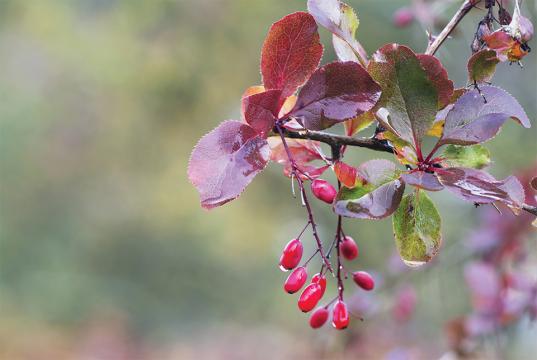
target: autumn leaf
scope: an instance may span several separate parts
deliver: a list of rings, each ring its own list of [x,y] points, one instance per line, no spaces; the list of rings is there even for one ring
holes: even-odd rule
[[[293,94],[311,75],[317,67],[322,56],[323,48],[320,43],[316,22],[310,14],[303,12],[298,12],[286,16],[272,25],[263,45],[261,57],[261,71],[265,89],[282,89],[282,96],[286,97]]]

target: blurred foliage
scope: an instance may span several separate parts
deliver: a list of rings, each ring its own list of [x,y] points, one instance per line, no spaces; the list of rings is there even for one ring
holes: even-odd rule
[[[125,331],[147,341],[188,343],[192,339],[215,347],[202,353],[210,358],[229,340],[246,350],[260,346],[270,352],[282,342],[301,341],[297,346],[283,344],[275,358],[300,352],[316,343],[315,348],[328,344],[335,352],[346,336],[323,330],[322,335],[335,334],[322,341],[306,329],[305,318],[296,311],[295,299],[281,291],[284,276],[276,267],[281,248],[306,223],[303,211],[289,193],[289,183],[277,165],[271,165],[238,200],[210,213],[200,209],[196,192],[186,178],[187,159],[196,140],[225,118],[239,118],[240,95],[246,87],[259,83],[259,50],[270,24],[288,13],[305,9],[305,1],[187,0],[4,0],[0,2],[0,196],[0,317],[0,349],[25,349],[24,335],[39,349],[40,343],[70,349],[69,340],[57,340],[73,331],[114,331],[115,337]],[[434,269],[423,274],[417,272],[408,281],[421,284],[418,295],[420,310],[414,330],[417,336],[441,344],[443,322],[469,306],[465,298],[446,298],[463,278],[455,259],[465,250],[460,244],[475,218],[473,207],[448,196],[433,194],[444,220],[444,248]],[[427,39],[418,24],[403,30],[391,26],[392,13],[406,1],[350,1],[362,19],[357,35],[369,52],[388,42],[402,42],[422,51]],[[492,173],[502,178],[535,159],[537,126],[527,131],[508,123],[501,135],[488,144],[494,161]],[[348,221],[347,229],[359,243],[363,256],[356,266],[382,273],[394,246],[389,219],[377,222]],[[501,64],[495,82],[514,94],[534,120],[537,113],[535,100],[536,56],[530,53],[523,68]],[[466,85],[466,61],[473,32],[472,21],[466,19],[460,32],[438,54],[459,86]],[[315,210],[326,238],[335,226],[329,209],[317,203]],[[379,155],[360,149],[347,159],[351,165]],[[323,63],[334,59],[327,32],[321,32],[326,48]],[[193,355],[188,344],[176,354]],[[367,331],[368,322],[353,325]]]

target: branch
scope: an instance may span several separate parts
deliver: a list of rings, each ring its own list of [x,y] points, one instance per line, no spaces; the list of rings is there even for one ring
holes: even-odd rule
[[[537,216],[537,208],[536,206],[532,206],[527,204],[523,204],[522,207],[522,209],[529,213],[534,215]]]
[[[278,125],[273,131],[277,134],[279,134],[283,137],[297,139],[308,139],[322,142],[334,148],[345,145],[348,146],[362,147],[381,152],[394,153],[393,149],[390,145],[383,141],[375,138],[357,138],[339,135],[318,131],[312,131],[306,130],[298,132],[288,130]],[[537,207],[526,204],[523,204],[522,209],[536,216],[537,216]]]
[[[438,36],[435,38],[433,42],[429,44],[424,54],[430,55],[434,55],[438,49],[455,28],[459,23],[470,11],[473,7],[482,0],[465,0],[453,17]]]
[[[377,151],[392,153],[394,152],[392,147],[384,141],[373,138],[369,138],[363,139],[317,131],[311,131],[307,130],[298,132],[288,130],[280,127],[281,132],[284,137],[296,139],[306,139],[319,141],[332,147],[349,146],[362,147]],[[279,133],[277,128],[274,133]]]

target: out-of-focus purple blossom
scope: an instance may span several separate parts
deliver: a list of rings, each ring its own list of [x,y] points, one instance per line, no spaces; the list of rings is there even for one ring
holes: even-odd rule
[[[501,281],[493,266],[482,262],[468,264],[465,269],[465,276],[466,282],[471,291],[472,303],[474,310],[480,314],[496,314],[500,311],[501,307],[500,293],[501,287]]]
[[[380,302],[375,292],[356,291],[347,301],[347,303],[350,313],[356,316],[365,318],[369,318],[379,312],[380,308]]]
[[[415,358],[413,352],[406,348],[398,347],[397,347],[386,354],[385,359],[386,360],[410,360],[414,358]]]
[[[498,327],[495,318],[481,315],[477,314],[472,314],[466,319],[465,324],[465,329],[467,334],[472,337],[485,335],[491,333]]]
[[[403,273],[408,272],[410,268],[402,261],[400,255],[395,249],[390,256],[388,260],[388,272],[392,275],[399,275]]]
[[[410,285],[407,285],[402,288],[398,290],[396,296],[394,306],[392,312],[395,319],[400,322],[405,322],[409,320],[413,316],[415,309],[417,301],[417,296],[414,287]]]

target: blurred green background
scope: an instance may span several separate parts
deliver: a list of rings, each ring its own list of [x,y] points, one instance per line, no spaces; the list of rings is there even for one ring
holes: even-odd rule
[[[350,336],[326,329],[316,333],[307,328],[306,317],[296,309],[295,298],[284,294],[281,287],[285,276],[276,267],[281,247],[305,225],[304,211],[289,193],[289,180],[281,175],[281,167],[272,163],[238,200],[210,212],[200,209],[196,191],[185,176],[189,154],[197,140],[224,119],[240,118],[240,96],[246,87],[260,83],[259,64],[261,46],[270,24],[288,13],[305,9],[305,1],[271,0],[0,0],[0,359],[196,359],[228,358],[232,359],[331,358],[354,356],[345,346]],[[415,269],[406,280],[419,286],[418,309],[411,333],[393,346],[417,346],[422,341],[437,356],[445,347],[443,323],[467,308],[458,260],[466,251],[461,244],[476,218],[473,207],[445,194],[433,194],[444,220],[444,249],[436,266],[425,273]],[[387,42],[401,42],[423,52],[427,37],[418,23],[401,30],[391,24],[392,13],[406,1],[349,0],[361,18],[358,37],[370,53]],[[537,125],[527,131],[510,121],[499,136],[488,144],[494,160],[491,172],[502,178],[535,161],[537,150]],[[346,230],[358,241],[363,257],[353,266],[383,275],[394,247],[390,219],[376,222],[346,221]],[[511,92],[523,105],[533,121],[536,117],[536,53],[531,54],[525,59],[523,68],[501,64],[494,82]],[[438,53],[458,87],[466,84],[466,66],[476,16],[463,21],[463,27]],[[328,207],[316,203],[315,209],[324,238],[330,238],[335,223]],[[380,155],[364,149],[355,151],[348,161],[354,164]],[[324,64],[335,59],[326,30],[321,30],[325,47]],[[366,332],[375,320],[353,323],[354,330]],[[526,1],[526,5],[535,22],[535,2]]]

